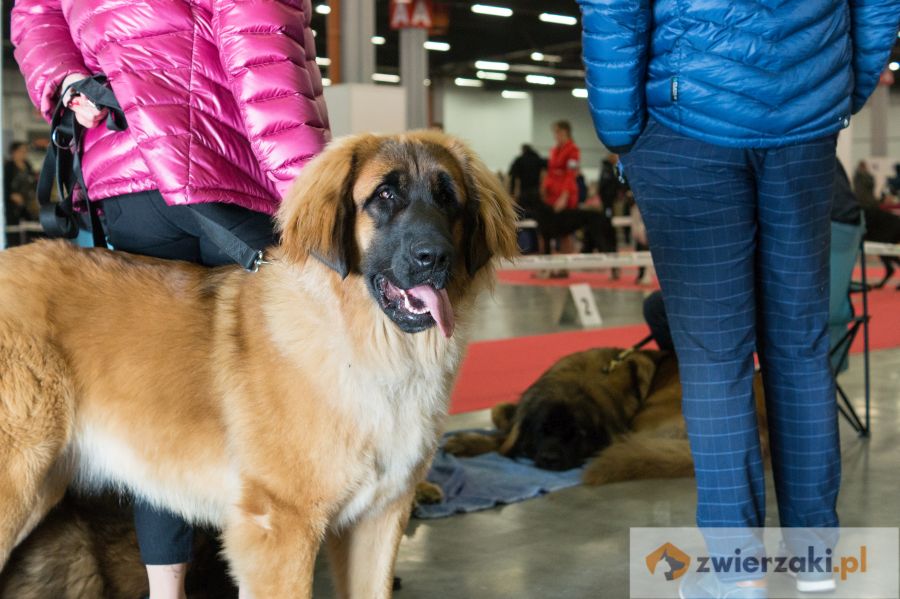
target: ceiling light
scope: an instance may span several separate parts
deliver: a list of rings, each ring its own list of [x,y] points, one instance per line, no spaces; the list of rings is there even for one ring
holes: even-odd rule
[[[489,71],[477,71],[475,76],[481,79],[489,80],[506,81],[507,77],[506,73]]]
[[[583,88],[574,88],[571,92],[572,96],[579,98],[587,98],[588,94],[587,89]]]
[[[509,70],[510,66],[508,63],[503,62],[491,61],[479,60],[474,63],[476,69],[483,70],[505,71]]]
[[[574,17],[565,15],[560,15],[549,13],[540,13],[539,19],[544,22],[566,25],[576,25],[578,20]]]
[[[530,75],[526,75],[526,81],[529,83],[541,85],[554,85],[556,81],[554,77],[543,75],[528,74]]]
[[[431,41],[427,41],[423,43],[425,50],[429,50],[445,52],[450,50],[450,44],[445,42]]]
[[[483,82],[477,79],[473,79],[458,77],[453,81],[457,86],[466,87],[483,87]]]
[[[330,58],[324,57],[316,57],[315,60],[316,64],[320,66],[328,66],[332,63],[331,62]]]
[[[324,87],[331,86],[332,84],[332,80],[329,78],[322,78],[322,84]]]
[[[503,17],[509,17],[514,13],[510,8],[480,4],[475,4],[471,6],[471,11],[475,13]]]
[[[545,54],[541,52],[535,51],[530,56],[533,61],[542,62],[546,62],[557,63],[562,62],[562,56],[558,55],[549,54]]]
[[[315,12],[322,15],[326,15],[330,14],[331,10],[330,6],[326,4],[320,4],[315,6]]]
[[[377,45],[384,45],[386,42],[386,38],[382,36],[373,36],[371,39],[372,44]]]
[[[891,62],[888,66],[891,71],[896,71],[900,70],[900,63],[896,62]]]
[[[372,76],[372,80],[377,82],[390,83],[400,83],[400,76],[395,74],[375,73]]]
[[[529,96],[528,92],[520,91],[504,90],[501,92],[501,96],[506,99],[527,99]]]

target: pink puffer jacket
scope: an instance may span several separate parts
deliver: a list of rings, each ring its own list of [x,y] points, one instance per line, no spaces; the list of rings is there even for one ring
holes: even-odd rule
[[[102,124],[85,135],[84,175],[92,201],[157,188],[169,204],[228,202],[271,215],[302,166],[320,151],[330,136],[310,23],[311,0],[18,0],[12,12],[11,33],[17,59],[33,100],[48,121],[58,98],[60,84],[69,72],[105,73],[126,114],[128,130],[111,132]]]

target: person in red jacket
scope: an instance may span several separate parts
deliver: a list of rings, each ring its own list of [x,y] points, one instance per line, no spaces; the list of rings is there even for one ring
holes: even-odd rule
[[[556,144],[551,150],[548,161],[547,172],[543,184],[544,198],[546,202],[557,211],[569,208],[576,208],[578,200],[578,188],[576,180],[580,165],[580,150],[573,140],[570,122],[562,120],[555,123],[552,129]]]
[[[556,143],[550,152],[547,165],[547,171],[543,181],[542,188],[544,201],[558,212],[563,210],[576,208],[578,203],[578,191],[577,178],[580,167],[580,150],[573,140],[571,126],[568,121],[562,120],[553,124],[552,130]],[[563,253],[572,253],[574,249],[572,237],[568,236],[559,240],[559,251]],[[549,272],[550,278],[565,278],[569,274],[564,270]]]
[[[226,229],[252,252],[265,249],[275,241],[272,218],[282,198],[304,165],[321,151],[330,136],[311,26],[311,0],[169,0],[153,3],[112,0],[17,0],[11,15],[11,40],[32,101],[49,122],[61,95],[84,129],[82,166],[88,199],[102,207],[105,238],[116,250],[215,266],[236,260],[214,228]],[[151,497],[135,500],[135,521],[141,553],[149,574],[151,599],[183,599],[186,568],[192,545],[191,528],[174,515],[154,510]],[[126,130],[114,130],[102,124],[106,115],[85,96],[65,92],[70,83],[103,73],[127,120]],[[111,467],[128,463],[111,458]]]

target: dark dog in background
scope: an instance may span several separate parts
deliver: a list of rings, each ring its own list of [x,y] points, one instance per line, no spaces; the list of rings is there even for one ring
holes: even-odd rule
[[[0,573],[0,599],[135,599],[149,595],[146,572],[140,558],[131,509],[114,493],[86,496],[70,493],[47,516],[29,537],[15,549],[6,567]],[[188,599],[237,599],[238,593],[229,576],[224,561],[218,557],[221,547],[213,534],[199,529],[195,533],[194,553],[186,585]]]
[[[693,476],[693,464],[681,409],[681,391],[677,363],[673,352],[635,351],[624,357],[620,348],[602,348],[576,353],[562,358],[525,391],[519,404],[500,404],[491,411],[497,434],[462,433],[447,439],[444,450],[458,456],[472,456],[494,451],[511,458],[523,457],[532,459],[538,467],[561,471],[588,463],[583,476],[585,484],[598,485],[627,480]],[[765,413],[761,380],[757,374],[754,383],[763,452],[768,453]]]
[[[866,228],[865,241],[892,244],[900,244],[900,216],[876,207],[865,207]],[[894,274],[896,268],[900,268],[900,257],[892,256],[879,256],[886,270],[885,275],[881,281],[873,286],[876,288],[882,288]],[[900,283],[896,288],[900,291]]]
[[[583,209],[565,209],[558,212],[545,203],[538,192],[525,192],[518,197],[518,203],[526,218],[532,218],[537,222],[539,235],[543,241],[543,252],[548,255],[553,241],[581,231],[583,235],[582,253],[603,252],[616,252],[616,234],[611,221],[602,211]]]

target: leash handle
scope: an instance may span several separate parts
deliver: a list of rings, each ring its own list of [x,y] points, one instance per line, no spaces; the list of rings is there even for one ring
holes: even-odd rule
[[[37,195],[40,206],[40,222],[48,236],[71,239],[77,236],[80,228],[79,218],[74,209],[75,197],[80,187],[80,199],[86,202],[95,247],[107,247],[96,209],[88,197],[81,164],[81,143],[85,129],[77,121],[72,110],[63,103],[70,90],[75,94],[84,96],[99,108],[108,110],[106,125],[109,130],[122,131],[128,127],[124,112],[108,85],[108,79],[104,74],[98,74],[72,83],[62,90],[51,121],[51,141],[38,178]],[[50,199],[55,181],[59,202],[55,203]]]

